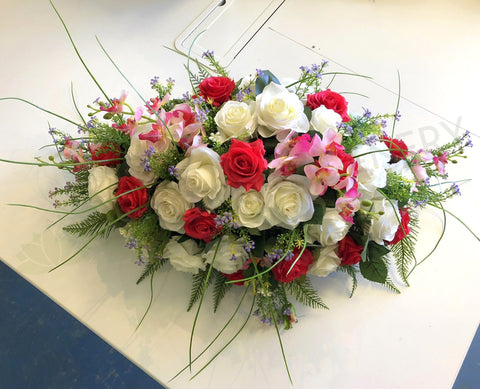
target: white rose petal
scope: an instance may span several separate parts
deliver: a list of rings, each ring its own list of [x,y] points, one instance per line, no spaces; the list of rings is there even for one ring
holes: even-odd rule
[[[373,219],[373,221],[369,235],[370,239],[383,246],[384,241],[391,241],[394,237],[399,225],[400,216],[396,200],[392,201],[393,205],[385,198],[380,200],[374,200],[373,205],[372,212],[377,212],[384,211],[383,215]]]
[[[141,159],[145,159],[145,152],[151,147],[153,147],[151,142],[139,139],[139,134],[149,132],[152,128],[148,126],[143,126],[138,128],[131,140],[131,142],[125,157],[127,163],[129,167],[129,174],[138,179],[145,185],[150,185],[154,183],[158,177],[156,176],[154,172],[146,171]]]
[[[312,252],[315,259],[313,263],[310,267],[307,273],[313,275],[320,277],[325,277],[337,269],[341,262],[341,260],[338,256],[336,252],[338,245],[337,244],[329,246],[320,249],[316,249]]]
[[[213,245],[208,252],[203,254],[204,258],[206,258],[206,262],[210,264],[213,262],[213,267],[219,271],[226,274],[231,274],[241,269],[249,257],[248,253],[244,250],[244,242],[241,238],[236,240],[229,235],[225,235],[220,238],[221,240],[216,255],[215,252],[219,240],[215,241]],[[215,255],[215,260],[213,261],[214,257]]]
[[[308,225],[307,240],[308,242],[312,243],[316,241],[320,243],[323,247],[334,245],[345,237],[350,228],[351,224],[346,222],[339,214],[338,210],[334,208],[327,208],[324,215],[323,220],[321,225],[312,224]]]
[[[178,184],[172,181],[162,181],[156,188],[151,200],[151,206],[157,214],[159,218],[159,223],[161,227],[167,230],[184,233],[184,222],[183,218],[185,211],[191,208],[192,204],[186,201],[179,190]]]
[[[312,111],[312,117],[310,123],[314,130],[322,134],[329,128],[337,131],[337,124],[342,122],[342,117],[338,113],[331,109],[329,109],[322,105]]]
[[[239,139],[244,139],[252,135],[256,128],[256,119],[254,114],[255,106],[253,103],[249,103],[234,101],[231,100],[226,102],[217,113],[214,119],[219,130],[220,136],[220,141],[223,142],[232,138]]]
[[[256,110],[258,117],[259,126],[258,131],[262,137],[270,137],[282,133],[286,134],[292,130],[298,133],[304,133],[308,131],[309,127],[308,119],[304,113],[304,108],[303,104],[295,93],[290,92],[283,86],[272,82],[264,88],[261,94],[256,97]]]
[[[198,273],[199,269],[204,270],[206,267],[201,255],[199,253],[201,250],[195,241],[191,239],[178,243],[179,237],[174,237],[169,241],[165,247],[163,254],[164,257],[168,258],[172,266],[178,271],[188,272],[194,274]]]
[[[271,181],[266,184],[265,193],[265,215],[267,220],[270,224],[290,229],[294,229],[301,222],[307,221],[311,219],[314,212],[313,201],[309,189],[310,182],[307,177],[294,174],[286,178],[282,177],[274,177]]]
[[[89,170],[88,183],[88,190],[89,196],[93,205],[98,205],[105,202],[106,203],[95,209],[105,214],[113,208],[115,203],[114,196],[115,198],[114,192],[117,188],[118,178],[116,174],[116,169],[105,166],[98,166]]]
[[[359,191],[362,195],[362,199],[372,199],[375,195],[376,188],[383,188],[387,182],[387,176],[386,169],[390,160],[390,153],[387,147],[383,142],[380,142],[375,145],[370,146],[366,145],[361,145],[354,148],[351,154],[354,156],[358,155],[360,156],[354,159],[358,162],[358,177]]]
[[[191,150],[190,154],[177,165],[179,176],[179,189],[186,201],[191,203],[195,203],[202,200],[207,208],[212,209],[216,208],[222,204],[229,195],[229,190],[226,184],[223,170],[220,164],[220,158],[217,153],[207,147],[201,146]]]
[[[243,187],[236,189],[232,189],[232,206],[235,213],[238,217],[240,225],[249,228],[258,228],[262,230],[270,227],[270,225],[265,219],[264,208],[265,204],[264,197],[265,187],[264,185],[259,193],[253,189],[252,189],[247,192]]]

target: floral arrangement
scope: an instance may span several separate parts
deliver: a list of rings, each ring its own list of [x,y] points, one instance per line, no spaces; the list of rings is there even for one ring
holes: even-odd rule
[[[296,321],[294,301],[316,308],[326,307],[311,281],[311,277],[325,277],[332,272],[342,271],[352,278],[352,295],[359,276],[399,293],[392,272],[397,274],[408,286],[408,276],[418,263],[415,256],[418,210],[428,205],[444,210],[443,201],[459,193],[458,185],[447,180],[446,165],[457,162],[471,142],[467,133],[442,146],[429,150],[412,150],[400,139],[395,139],[395,126],[400,117],[398,110],[391,114],[373,114],[365,107],[360,115],[350,114],[346,97],[322,85],[325,77],[336,73],[327,71],[327,62],[301,67],[296,81],[285,86],[270,71],[257,69],[253,75],[235,81],[220,64],[210,50],[203,54],[206,65],[196,60],[197,73],[187,67],[192,89],[180,98],[173,97],[174,80],[169,79],[162,84],[157,76],[151,80],[153,96],[137,109],[128,104],[126,92],[115,98],[96,99],[89,107],[89,118],[78,124],[78,134],[73,135],[56,128],[49,129],[57,153],[47,161],[38,160],[38,165],[54,166],[72,173],[72,180],[50,192],[54,207],[71,207],[70,215],[88,206],[88,217],[63,228],[68,232],[89,238],[83,248],[97,237],[106,238],[115,229],[125,238],[125,245],[136,253],[136,263],[141,267],[138,283],[152,276],[164,266],[172,266],[175,270],[192,274],[192,288],[187,310],[197,305],[197,314],[211,284],[215,311],[230,288],[241,287],[253,297],[251,313],[264,323],[289,330]],[[57,266],[74,258],[79,251]]]

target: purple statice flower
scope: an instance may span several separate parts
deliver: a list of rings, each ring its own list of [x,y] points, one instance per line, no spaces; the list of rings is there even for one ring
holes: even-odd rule
[[[371,118],[372,114],[370,110],[368,108],[362,107],[362,108],[364,111],[363,116],[367,118]]]
[[[346,123],[341,122],[338,126],[339,129],[344,131],[343,132],[347,135],[351,135],[353,134],[353,130],[352,126],[351,126]]]
[[[146,264],[145,260],[144,262],[144,258],[142,255],[138,257],[137,261],[135,261],[135,264],[139,265],[137,266],[142,266]]]
[[[249,241],[245,247],[245,251],[248,253],[251,253],[255,248],[255,242],[253,241]]]
[[[177,177],[179,176],[178,169],[173,165],[168,168],[168,171],[170,175],[171,176],[175,178],[179,178]]]
[[[236,253],[233,253],[230,259],[230,261],[235,261],[239,258],[234,254]]]
[[[209,59],[213,59],[214,55],[214,51],[210,50],[206,50],[203,54],[202,52],[202,58]]]
[[[151,84],[152,88],[157,84],[158,84],[159,80],[159,76],[154,76],[150,81],[150,86]]]
[[[196,120],[202,123],[206,121],[208,117],[209,110],[206,108],[201,108],[197,106],[195,112]]]
[[[264,324],[268,324],[270,325],[272,324],[270,319],[268,318],[263,318],[262,320],[261,318],[261,322]]]
[[[257,77],[264,77],[264,73],[262,69],[256,69],[256,73]]]
[[[455,183],[453,183],[451,189],[453,193],[454,194],[461,195],[460,189],[458,185]]]
[[[138,247],[138,240],[132,237],[129,237],[129,239],[124,246],[130,249],[137,249]]]
[[[151,170],[149,159],[156,151],[154,147],[152,146],[150,146],[144,151],[143,156],[144,157],[140,158],[141,164],[145,172],[150,172]]]
[[[220,227],[227,227],[231,228],[236,229],[240,227],[238,223],[233,219],[233,215],[229,212],[226,212],[222,214],[224,215],[218,215],[213,219],[216,223],[217,228]]]
[[[290,307],[288,307],[283,311],[283,315],[290,316],[292,313],[292,311]]]
[[[398,121],[399,121],[401,116],[402,116],[400,113],[400,111],[397,111],[394,116],[395,120]]]
[[[371,146],[377,143],[379,139],[377,135],[373,134],[371,134],[365,138],[365,144]]]
[[[185,102],[190,101],[191,97],[188,91],[186,92],[182,95],[182,100]]]
[[[175,80],[172,78],[170,77],[166,79],[167,84],[171,85],[175,84]]]

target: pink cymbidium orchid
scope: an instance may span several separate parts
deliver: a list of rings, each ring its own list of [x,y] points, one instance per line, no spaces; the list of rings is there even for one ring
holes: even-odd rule
[[[441,156],[435,156],[433,157],[433,161],[440,175],[444,175],[446,174],[445,167],[448,161],[448,152],[444,152]]]
[[[343,169],[343,164],[340,158],[336,155],[337,151],[345,149],[341,145],[342,135],[338,133],[331,129],[327,129],[323,135],[322,140],[316,133],[312,140],[310,149],[309,154],[314,157],[318,157],[318,161],[320,166],[334,167],[338,169]]]
[[[353,218],[353,214],[360,209],[360,202],[359,198],[362,194],[359,194],[356,186],[355,186],[349,190],[341,197],[336,200],[335,206],[338,211],[340,216],[346,221],[353,224],[354,223]]]
[[[286,176],[296,173],[297,168],[313,162],[314,160],[309,151],[311,147],[310,137],[307,133],[292,139],[288,139],[278,144],[275,150],[275,159],[270,162],[268,166],[270,168],[274,168],[275,170],[272,174],[276,175],[280,174]]]
[[[123,106],[127,96],[127,93],[124,91],[122,91],[120,98],[116,99],[118,98],[111,99],[111,103],[109,107],[107,107],[103,105],[100,106],[100,110],[103,111],[118,114],[123,112]]]
[[[340,175],[337,168],[331,167],[321,167],[314,165],[305,165],[304,170],[306,175],[310,181],[310,193],[319,196],[324,195],[328,188],[337,184],[340,178]]]
[[[135,133],[135,132],[137,125],[141,118],[143,114],[143,110],[140,108],[138,108],[133,118],[127,118],[126,122],[119,125],[113,123],[112,126],[113,127],[120,131],[129,134],[131,138]]]

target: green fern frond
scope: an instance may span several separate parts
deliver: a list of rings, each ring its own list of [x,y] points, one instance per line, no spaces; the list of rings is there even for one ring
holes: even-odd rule
[[[336,271],[341,271],[348,274],[351,277],[352,281],[352,287],[351,292],[349,297],[351,298],[356,290],[358,285],[358,281],[356,275],[358,271],[354,266],[346,265],[344,266],[339,266]]]
[[[408,287],[409,285],[407,278],[412,264],[416,262],[415,251],[415,245],[417,240],[418,226],[418,215],[414,212],[410,212],[410,224],[409,222],[410,233],[399,242],[395,244],[391,247],[391,251],[395,259],[395,266],[397,271],[401,277],[402,280]]]
[[[202,295],[205,282],[207,278],[208,273],[208,269],[204,270],[199,270],[199,272],[193,275],[192,280],[192,285],[191,294],[188,306],[187,311],[189,311],[199,299]],[[206,286],[208,288],[213,278],[214,277],[209,277],[208,282]],[[214,271],[216,269],[211,269]]]
[[[152,275],[164,265],[167,261],[167,259],[163,258],[156,258],[154,259],[149,261],[145,266],[144,270],[139,278],[136,283],[137,285],[148,277]]]
[[[396,286],[393,282],[388,276],[387,278],[384,284],[383,284],[386,288],[395,293],[400,294],[401,292]]]
[[[320,308],[329,309],[323,302],[315,289],[312,285],[309,279],[305,275],[286,284],[286,288],[289,293],[294,296],[296,300],[310,307],[315,308]]]
[[[228,284],[225,282],[227,279],[221,272],[214,270],[214,274],[211,275],[215,278],[214,283],[213,295],[214,303],[214,312],[216,312],[221,301],[229,290],[230,290],[233,284]]]
[[[93,236],[99,233],[99,237],[103,238],[107,238],[112,230],[114,229],[115,225],[113,224],[109,226],[105,230],[101,230],[110,223],[106,214],[96,211],[89,214],[87,218],[80,222],[69,225],[64,227],[63,230],[80,237],[83,236]]]

